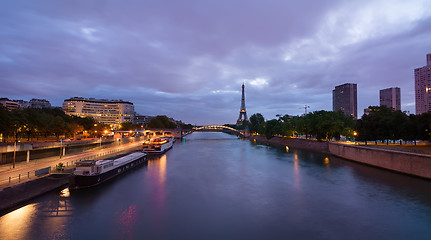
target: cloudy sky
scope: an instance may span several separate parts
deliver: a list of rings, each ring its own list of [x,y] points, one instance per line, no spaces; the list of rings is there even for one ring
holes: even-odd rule
[[[298,115],[304,112],[304,105],[310,106],[309,111],[332,110],[332,90],[334,86],[349,82],[358,84],[358,115],[362,116],[364,107],[379,104],[379,89],[397,86],[401,88],[402,109],[414,113],[414,69],[426,65],[426,54],[431,52],[431,0],[351,0],[347,1],[329,0],[324,1],[310,0],[291,1],[281,0],[183,0],[126,1],[110,0],[54,1],[2,0],[0,5],[0,97],[15,99],[45,98],[55,105],[60,107],[64,99],[76,96],[126,100],[134,103],[136,112],[145,115],[165,115],[194,124],[212,124],[235,123],[239,114],[242,82],[246,84],[246,104],[248,115],[259,112],[267,119],[275,118],[276,114]]]

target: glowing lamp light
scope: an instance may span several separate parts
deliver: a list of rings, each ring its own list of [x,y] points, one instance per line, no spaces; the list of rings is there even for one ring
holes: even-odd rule
[[[329,164],[329,159],[330,158],[326,157],[324,159],[324,164],[328,166]]]

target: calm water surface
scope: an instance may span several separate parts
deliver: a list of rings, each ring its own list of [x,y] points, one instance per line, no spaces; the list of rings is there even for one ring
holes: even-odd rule
[[[431,239],[431,182],[357,164],[326,155],[313,152],[262,146],[221,133],[193,133],[184,141],[177,142],[172,150],[162,157],[150,160],[147,165],[119,177],[96,188],[69,193],[68,189],[47,194],[30,202],[25,206],[0,217],[0,239]]]

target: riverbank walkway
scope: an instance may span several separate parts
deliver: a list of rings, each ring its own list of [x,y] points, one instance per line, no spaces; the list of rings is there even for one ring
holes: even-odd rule
[[[391,143],[379,142],[378,143],[372,142],[364,143],[366,142],[361,142],[341,141],[334,141],[337,143],[349,145],[353,145],[358,146],[379,149],[386,150],[401,151],[399,152],[413,153],[420,154],[431,155],[431,144],[427,141],[420,141],[415,144],[410,142],[408,143],[399,144],[399,142],[395,143]]]
[[[62,163],[66,170],[72,168],[74,163],[84,160],[95,160],[112,156],[125,151],[129,151],[142,145],[143,141],[134,142],[102,149],[94,150],[73,155],[69,155],[61,157],[57,156],[50,157],[33,160],[29,162],[17,162],[14,169],[10,163],[0,165],[0,191],[5,188],[10,187],[25,182],[34,180],[47,175],[54,170],[59,163]]]

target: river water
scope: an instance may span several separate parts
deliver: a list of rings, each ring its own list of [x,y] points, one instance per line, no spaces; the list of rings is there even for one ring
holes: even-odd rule
[[[173,149],[161,157],[149,160],[149,164],[92,189],[70,192],[66,189],[51,192],[35,199],[24,206],[0,217],[0,239],[431,239],[431,182],[354,163],[331,156],[314,152],[264,146],[221,133],[193,133],[184,140],[176,143]]]

